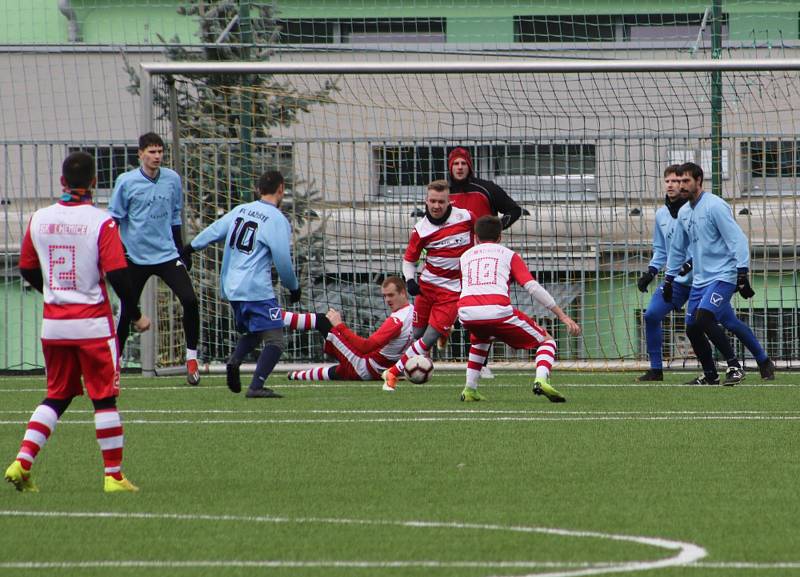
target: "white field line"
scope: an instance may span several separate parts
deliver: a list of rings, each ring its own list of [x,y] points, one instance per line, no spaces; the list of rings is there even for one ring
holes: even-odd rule
[[[152,412],[145,410],[122,411],[125,425],[204,425],[325,424],[425,423],[474,422],[555,422],[642,421],[665,422],[714,421],[800,421],[800,415],[797,411],[783,412],[714,411],[708,412],[677,411],[653,412],[637,412],[545,411],[483,411],[483,414],[467,410],[440,411],[430,415],[428,411],[380,411],[320,410],[298,411],[294,414],[352,415],[356,416],[291,418],[287,417],[239,418],[180,418],[170,419],[148,418],[129,418],[130,414],[144,414]],[[75,419],[68,417],[58,422],[63,425],[79,425],[94,424],[94,419]],[[2,419],[0,425],[26,425],[28,420],[18,419]],[[218,414],[213,411],[182,411],[181,414]],[[27,415],[27,411],[2,411],[1,413]],[[372,414],[399,414],[400,416],[377,417]],[[170,411],[152,411],[159,415],[171,413]],[[89,414],[90,410],[74,411]],[[237,411],[222,414],[238,415]],[[257,414],[271,414],[268,410]]]
[[[379,381],[365,382],[304,382],[292,381],[280,382],[270,381],[270,386],[278,389],[282,392],[298,389],[371,389],[379,392],[381,385]],[[677,383],[574,383],[558,381],[558,388],[635,388],[646,389],[689,388],[701,391],[718,389],[723,387],[717,386],[689,385]],[[124,392],[180,391],[195,394],[213,390],[228,390],[226,385],[206,385],[202,384],[198,387],[191,387],[187,385],[159,386],[128,386],[123,383],[121,387]],[[443,388],[457,390],[462,385],[428,383],[421,385],[406,384],[401,380],[400,385],[402,393],[415,392],[423,392],[427,389],[436,389]],[[741,383],[729,388],[799,388],[800,384],[782,383],[757,383]],[[23,388],[10,388],[0,387],[0,393],[33,393],[42,394],[46,391],[43,380],[43,386]],[[523,389],[528,387],[528,383],[501,383],[492,381],[484,384],[486,389],[499,388],[516,388]]]
[[[171,569],[192,568],[355,568],[360,569],[429,568],[433,569],[456,568],[483,569],[498,568],[530,569],[537,568],[602,568],[616,565],[609,563],[582,563],[533,561],[511,562],[495,561],[480,562],[404,561],[321,561],[241,560],[174,561],[166,560],[100,560],[95,561],[61,562],[0,562],[0,569],[52,569],[125,568],[167,568]],[[690,569],[748,569],[759,570],[800,569],[800,562],[757,563],[747,562],[696,562],[681,566]]]
[[[334,415],[353,414],[360,415],[383,414],[401,414],[426,415],[457,414],[526,415],[537,414],[552,415],[554,410],[530,409],[479,409],[475,408],[443,409],[266,409],[260,410],[232,409],[146,409],[126,408],[123,412],[127,414],[231,414],[235,415],[246,414],[315,414]],[[665,410],[559,410],[558,415],[647,415],[734,415],[800,415],[800,410],[779,410],[775,411],[753,410],[711,410],[693,411],[683,410],[679,411]],[[29,414],[31,410],[0,410],[0,414]],[[84,413],[85,414],[94,414],[92,409],[69,409],[68,414]]]
[[[548,566],[558,571],[545,573],[532,573],[525,577],[574,577],[636,571],[645,571],[691,564],[705,557],[708,552],[695,544],[658,538],[614,534],[591,531],[579,531],[556,528],[428,521],[398,521],[332,518],[298,518],[262,516],[206,515],[105,512],[64,512],[0,510],[0,516],[12,517],[77,518],[130,519],[251,523],[309,524],[335,525],[390,526],[407,528],[469,530],[483,532],[494,531],[561,536],[569,538],[588,538],[635,543],[675,552],[673,556],[655,560],[581,565],[565,567],[561,565]],[[336,561],[291,562],[267,561],[267,563],[287,563],[286,565],[273,565],[269,566],[292,567],[288,563],[314,563],[318,567],[335,567]],[[498,568],[521,567],[518,565],[490,565]],[[176,567],[175,561],[166,561],[164,567]],[[391,567],[392,561],[385,561],[377,567]],[[159,563],[156,561],[134,561],[134,563]],[[361,561],[346,561],[343,563],[365,563]],[[530,562],[537,564],[532,567],[542,567],[541,562]],[[420,563],[441,563],[437,561],[424,561]],[[218,566],[225,566],[226,561],[214,561],[223,564]],[[6,568],[5,563],[0,563],[0,568]],[[146,565],[151,567],[160,565]]]
[[[764,570],[787,569],[800,569],[800,561],[796,562],[774,562],[766,563],[744,562],[696,562],[688,566],[690,567],[720,569],[753,569]]]

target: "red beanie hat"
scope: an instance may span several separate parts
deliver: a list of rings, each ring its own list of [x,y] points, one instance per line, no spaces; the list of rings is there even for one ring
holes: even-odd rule
[[[452,167],[455,160],[459,158],[463,158],[466,162],[468,166],[470,174],[474,172],[473,167],[473,163],[469,151],[465,148],[461,147],[457,147],[450,152],[448,158],[448,171],[452,176]]]

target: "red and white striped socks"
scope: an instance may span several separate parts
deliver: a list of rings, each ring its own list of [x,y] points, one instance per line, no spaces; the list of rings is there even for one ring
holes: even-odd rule
[[[554,340],[548,340],[541,343],[537,349],[535,357],[536,371],[536,378],[549,378],[550,373],[555,360],[556,348],[556,344]]]
[[[327,381],[332,380],[330,373],[330,369],[334,367],[316,367],[308,370],[292,371],[287,374],[289,380],[309,381]]]
[[[412,343],[406,350],[399,360],[388,370],[396,376],[400,375],[404,370],[405,364],[410,357],[422,355],[423,356],[429,356],[429,352],[430,348],[423,342],[422,337]]]
[[[316,328],[317,314],[315,313],[296,313],[287,311],[283,311],[283,316],[284,326],[296,330],[310,330]]]
[[[105,475],[109,475],[118,480],[122,480],[121,466],[123,451],[123,430],[119,414],[116,408],[95,410],[95,419],[96,437],[101,450],[104,463]]]
[[[477,389],[480,373],[488,355],[491,345],[490,343],[479,343],[477,344],[471,344],[469,352],[466,376],[466,386],[473,389]]]
[[[58,421],[58,415],[54,409],[47,405],[41,404],[36,408],[29,421],[17,458],[24,470],[29,471],[38,454],[46,443],[53,431]]]

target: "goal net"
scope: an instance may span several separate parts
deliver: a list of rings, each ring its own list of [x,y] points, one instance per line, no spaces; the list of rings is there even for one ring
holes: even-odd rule
[[[189,238],[237,204],[253,200],[256,179],[264,170],[279,169],[288,177],[288,193],[284,208],[294,227],[294,263],[304,291],[301,303],[290,306],[282,288],[283,301],[290,310],[325,312],[330,306],[340,310],[349,326],[366,337],[386,317],[379,284],[388,275],[400,274],[402,257],[412,226],[422,215],[427,182],[447,176],[447,153],[457,145],[469,149],[477,176],[502,186],[525,210],[525,215],[504,233],[504,242],[520,254],[536,277],[583,329],[581,337],[572,337],[519,287],[512,288],[513,302],[558,338],[560,363],[602,369],[647,364],[643,314],[658,282],[643,295],[635,285],[651,258],[655,212],[664,203],[663,168],[690,160],[704,167],[706,191],[718,193],[731,204],[736,219],[750,240],[753,300],[734,298],[735,311],[751,326],[772,357],[788,365],[800,358],[797,291],[800,62],[783,61],[747,66],[725,60],[716,74],[699,62],[621,61],[614,62],[544,61],[538,64],[463,61],[449,63],[271,64],[145,64],[144,113],[154,129],[168,137],[175,167],[184,177],[187,234]],[[231,313],[219,293],[220,248],[211,247],[196,257],[192,276],[201,301],[202,356],[212,363],[223,363],[236,340]],[[180,319],[170,293],[158,294],[155,366],[177,365],[182,359]],[[684,334],[684,315],[679,311],[664,320],[664,360],[673,366],[696,366]],[[322,361],[321,340],[315,333],[290,333],[284,360],[296,362]],[[464,361],[468,338],[457,328],[439,359]],[[492,352],[494,363],[529,361],[531,353],[497,345]],[[753,360],[735,340],[738,355]]]

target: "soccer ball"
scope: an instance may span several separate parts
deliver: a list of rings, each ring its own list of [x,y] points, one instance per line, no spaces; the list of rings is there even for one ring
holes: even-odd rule
[[[428,381],[432,375],[434,367],[433,363],[430,358],[420,355],[409,358],[405,365],[404,372],[409,381],[416,384],[422,384]]]

